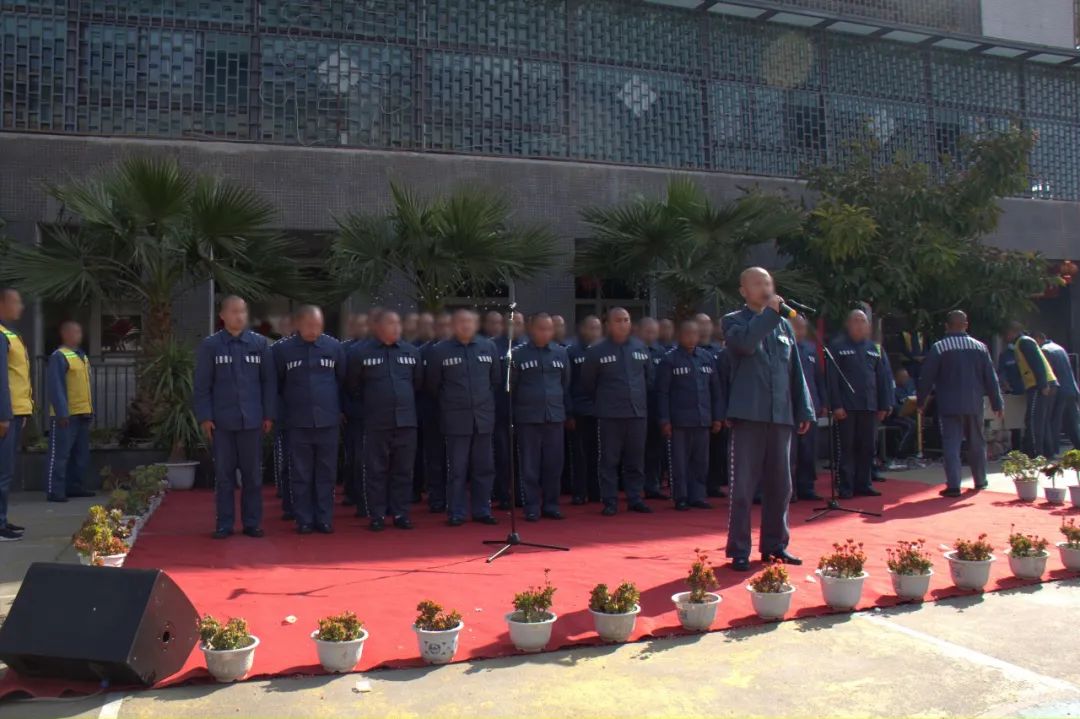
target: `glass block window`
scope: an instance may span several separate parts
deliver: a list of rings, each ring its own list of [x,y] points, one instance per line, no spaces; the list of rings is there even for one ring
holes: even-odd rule
[[[1025,68],[1026,111],[1029,116],[1066,119],[1075,121],[1080,120],[1080,73],[1053,68],[1046,68],[1033,65]]]
[[[817,88],[821,86],[822,75],[818,37],[806,32],[778,26],[721,18],[706,18],[709,24],[712,65],[711,70],[714,78],[785,88]]]
[[[576,4],[573,20],[573,51],[576,56],[587,61],[608,62],[634,67],[692,71],[702,66],[699,21],[691,14],[666,10],[647,5],[607,0],[591,0]]]
[[[21,16],[5,12],[0,18],[0,128],[18,130],[48,130],[61,132],[73,130],[73,107],[66,100],[66,84],[68,47],[66,22],[47,16],[43,17]]]
[[[425,32],[428,40],[440,46],[482,46],[504,51],[516,51],[533,55],[562,56],[566,50],[566,0],[427,0],[424,9],[426,19]]]
[[[67,10],[67,0],[0,0],[0,10],[6,12],[24,12],[37,14],[44,13],[59,13],[64,14]]]
[[[177,21],[188,21],[226,25],[250,25],[252,21],[252,0],[82,0],[79,13],[92,19],[127,20],[151,23],[169,23]]]
[[[412,56],[406,49],[376,44],[344,43],[277,38],[263,41],[261,100],[261,140],[307,145],[330,145],[376,147],[409,147],[414,139]]]
[[[851,39],[840,37],[830,37],[828,43],[828,85],[830,90],[841,94],[879,97],[912,102],[925,102],[926,96],[923,55],[903,47],[880,42]]]
[[[283,31],[293,34],[301,33],[336,34],[350,37],[400,39],[415,39],[417,35],[417,19],[420,0],[260,0],[259,5],[260,22],[263,28],[274,31]]]
[[[930,145],[929,112],[927,106],[850,96],[829,96],[826,101],[828,122],[833,139],[829,155],[830,163],[844,164],[855,156],[858,148],[875,148],[870,157],[877,163],[884,164],[899,160],[926,162],[934,160]]]
[[[963,161],[961,137],[971,136],[993,131],[1007,131],[1011,125],[1009,117],[978,114],[946,109],[935,109],[934,127],[935,154],[938,162]]]
[[[571,132],[571,151],[573,156],[584,159],[676,167],[701,167],[705,164],[702,140],[704,127],[699,84],[671,75],[641,73],[594,66],[582,65],[574,68],[572,74],[573,110]]]
[[[934,102],[946,106],[994,112],[1018,112],[1020,108],[1020,90],[1018,65],[1012,62],[940,51],[931,53],[931,93]]]
[[[529,156],[563,156],[566,151],[564,124],[565,107],[563,66],[558,63],[518,60],[504,57],[476,56],[447,53],[430,53],[426,66],[425,146],[430,149]]]
[[[1030,123],[1030,127],[1037,132],[1039,136],[1031,155],[1030,164],[1031,185],[1029,193],[1031,197],[1042,199],[1077,199],[1077,189],[1080,185],[1080,127],[1073,123],[1058,122],[1046,120],[1035,120]]]

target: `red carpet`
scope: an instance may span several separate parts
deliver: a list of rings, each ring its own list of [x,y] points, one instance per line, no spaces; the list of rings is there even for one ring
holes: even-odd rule
[[[226,541],[211,540],[213,503],[210,492],[171,493],[141,535],[125,566],[164,569],[183,588],[201,613],[244,617],[260,640],[252,676],[320,673],[310,635],[319,617],[351,608],[371,631],[359,670],[420,665],[412,624],[416,603],[429,598],[461,612],[465,621],[457,661],[514,654],[503,620],[515,592],[541,581],[546,567],[557,590],[554,609],[559,616],[549,649],[597,642],[587,608],[588,591],[598,582],[635,581],[642,592],[642,608],[634,638],[682,633],[669,596],[684,589],[683,580],[697,548],[705,549],[717,564],[723,600],[714,629],[757,623],[744,586],[748,577],[723,567],[727,501],[718,499],[715,510],[676,513],[668,503],[653,502],[656,514],[600,517],[598,505],[565,508],[568,520],[519,525],[525,540],[572,546],[570,553],[519,549],[490,565],[483,561],[490,550],[480,540],[504,538],[509,521],[493,527],[472,524],[454,529],[418,507],[413,519],[418,527],[410,533],[393,529],[374,535],[345,508],[339,508],[335,535],[296,536],[291,523],[280,522],[273,494],[267,493],[266,539],[237,536]],[[960,499],[940,499],[935,486],[894,480],[878,485],[885,496],[848,501],[846,506],[885,511],[881,518],[834,513],[809,525],[803,522],[817,502],[791,505],[792,550],[807,562],[791,571],[796,590],[790,619],[829,613],[821,598],[819,585],[805,580],[834,541],[853,538],[864,543],[870,559],[862,608],[896,604],[885,566],[885,549],[897,540],[923,538],[936,556],[956,538],[987,532],[996,547],[1004,547],[1011,526],[1059,542],[1058,527],[1064,515],[1080,516],[1080,509],[1014,502],[1012,495],[968,492]],[[10,673],[0,683],[0,697],[19,689],[39,696],[94,688],[57,682],[24,681]],[[940,557],[930,591],[933,599],[962,594],[951,585],[946,561]],[[208,679],[200,651],[194,650],[183,671],[163,684]],[[988,589],[1003,589],[1030,583],[1012,578],[1001,551]],[[1052,546],[1048,579],[1067,576]]]

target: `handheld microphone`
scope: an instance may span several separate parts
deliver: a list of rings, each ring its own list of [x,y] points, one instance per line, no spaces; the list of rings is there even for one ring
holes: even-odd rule
[[[798,316],[798,312],[787,304],[786,302],[782,301],[779,306],[779,313],[781,316],[790,320],[794,320]]]
[[[799,311],[808,314],[818,314],[816,309],[800,303],[789,298],[785,300],[787,304]]]

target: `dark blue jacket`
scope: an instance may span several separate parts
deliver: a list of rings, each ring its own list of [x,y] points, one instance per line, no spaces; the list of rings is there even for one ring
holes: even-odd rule
[[[364,408],[357,395],[354,395],[350,390],[344,393],[342,408],[344,413],[350,424],[357,423],[363,424],[364,414]],[[353,339],[346,340],[341,343],[343,352],[346,358],[346,363],[348,367],[349,358],[354,349],[369,342],[371,337],[361,340]]]
[[[669,423],[677,427],[709,427],[715,421],[722,421],[724,413],[723,390],[714,356],[709,352],[699,347],[689,351],[680,346],[665,355],[658,368],[656,377],[657,411],[657,421],[661,424]]]
[[[976,415],[983,417],[983,396],[989,397],[992,410],[999,411],[1003,408],[1002,395],[986,345],[964,333],[950,333],[933,345],[923,364],[918,383],[918,402],[921,407],[925,405],[932,389],[936,392],[936,407],[939,415]]]
[[[412,345],[402,340],[389,346],[375,339],[354,344],[347,356],[347,394],[355,405],[364,408],[363,418],[365,429],[384,430],[418,426],[416,394],[423,386],[423,367],[420,352]]]
[[[1015,354],[1015,348],[1011,345],[1007,345],[1001,352],[998,359],[998,370],[1000,383],[1007,388],[1006,393],[1016,395],[1023,395],[1025,390],[1022,378]]]
[[[653,364],[646,346],[638,339],[631,337],[620,345],[606,338],[588,349],[581,373],[582,388],[594,398],[595,412],[598,418],[648,418],[648,395],[653,382]]]
[[[813,408],[816,413],[826,407],[826,400],[828,396],[828,392],[825,382],[825,373],[819,365],[819,360],[816,343],[804,340],[798,343],[798,347],[801,365]]]
[[[277,376],[269,343],[265,337],[246,329],[235,337],[225,330],[221,330],[202,340],[197,348],[193,392],[193,402],[196,418],[200,423],[211,419],[218,429],[231,431],[260,428],[264,419],[274,419],[277,415]]]
[[[273,351],[280,400],[283,404],[282,418],[287,428],[322,428],[337,427],[341,423],[343,389],[346,377],[346,359],[340,342],[329,335],[322,334],[313,342],[306,341],[298,333],[274,344]]]
[[[1069,356],[1065,349],[1052,341],[1048,341],[1040,347],[1056,377],[1059,388],[1058,392],[1064,396],[1077,397],[1080,393]]]
[[[513,351],[511,367],[511,383],[513,396],[514,420],[516,424],[530,424],[564,422],[569,414],[567,409],[571,378],[570,363],[565,349],[554,343],[541,347],[530,342],[517,346]]]
[[[887,358],[879,347],[869,340],[854,342],[845,334],[837,338],[830,347],[839,369],[848,382],[842,380],[838,372],[829,372],[829,401],[833,409],[842,408],[848,411],[890,411],[894,401],[894,383]]]
[[[427,390],[437,398],[442,430],[445,435],[489,434],[494,430],[496,415],[494,390],[502,380],[500,369],[501,365],[494,344],[489,340],[476,335],[467,345],[454,338],[437,344],[431,350],[427,361],[425,384]]]
[[[437,396],[427,389],[426,378],[424,385],[417,395],[417,410],[421,422],[438,420],[438,407]],[[419,349],[425,379],[429,359],[433,349],[441,341],[436,339],[423,344]]]
[[[730,364],[726,418],[789,425],[813,420],[815,416],[804,377],[793,331],[789,323],[769,307],[757,314],[747,307],[724,316],[722,323],[726,340],[725,354]]]
[[[586,359],[587,347],[579,343],[574,343],[567,350],[568,357],[571,367],[571,378],[570,395],[571,405],[569,409],[573,415],[582,416],[595,416],[595,404],[591,393],[587,392],[582,385],[581,374]]]

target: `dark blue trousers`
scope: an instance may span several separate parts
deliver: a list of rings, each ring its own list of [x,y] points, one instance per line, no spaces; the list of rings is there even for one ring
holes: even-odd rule
[[[287,433],[290,457],[293,508],[298,526],[310,526],[314,524],[332,525],[332,515],[338,460],[339,426],[320,428],[290,428]]]
[[[423,436],[422,448],[424,467],[424,479],[428,495],[429,507],[445,509],[447,504],[446,453],[446,446],[437,417],[422,417],[420,431]]]
[[[69,493],[80,492],[83,488],[83,482],[90,465],[90,433],[91,417],[87,415],[70,417],[66,427],[62,427],[54,416],[50,421],[49,444],[45,470],[47,495],[56,498],[64,498]]]
[[[492,438],[491,433],[474,433],[466,435],[445,435],[447,470],[448,511],[450,518],[465,520],[470,511],[473,519],[490,516],[492,489],[495,479]]]
[[[1049,458],[1057,455],[1060,451],[1060,435],[1064,432],[1068,437],[1073,446],[1080,449],[1080,411],[1077,404],[1077,396],[1064,393],[1059,389],[1050,400],[1046,433],[1043,454]]]
[[[787,518],[788,507],[792,490],[790,448],[793,427],[789,425],[737,420],[731,431],[729,442],[730,480],[730,512],[726,556],[733,558],[749,558],[751,550],[751,515],[754,496],[760,493],[762,500],[759,551],[763,553],[774,553],[786,548],[790,539]]]
[[[496,421],[492,438],[495,475],[493,489],[493,498],[498,502],[508,502],[510,497],[509,488],[509,480],[510,464],[513,460],[513,450],[507,421],[501,419]]]
[[[726,427],[716,434],[710,434],[709,450],[710,462],[710,469],[706,480],[707,492],[710,496],[720,496],[724,487],[729,484],[729,471],[728,450],[730,431]]]
[[[385,430],[367,430],[364,439],[364,454],[366,502],[370,519],[379,519],[391,514],[395,519],[407,517],[412,494],[417,440],[417,429],[412,426]]]
[[[839,489],[841,493],[850,493],[854,491],[866,491],[872,489],[872,475],[877,428],[876,412],[863,410],[848,410],[846,419],[834,422],[839,438]]]
[[[216,529],[232,531],[235,523],[235,495],[237,470],[241,475],[241,521],[243,528],[259,528],[262,521],[262,434],[260,428],[245,430],[215,430],[212,443],[214,461],[216,508]]]
[[[618,497],[618,484],[621,468],[627,502],[632,505],[641,501],[645,484],[645,449],[648,421],[644,418],[598,418],[599,442],[599,474],[602,501],[606,504],[616,504]]]
[[[983,433],[983,419],[981,415],[969,414],[965,415],[940,415],[938,419],[942,438],[944,467],[946,476],[947,489],[961,489],[961,450],[963,443],[967,442],[968,462],[976,486],[984,486],[987,482],[987,470],[986,445]]]
[[[1024,429],[1022,441],[1022,451],[1030,457],[1034,458],[1044,451],[1045,437],[1047,426],[1047,417],[1053,397],[1044,396],[1038,389],[1033,388],[1026,391],[1026,407]]]
[[[277,495],[281,500],[283,513],[293,513],[293,508],[291,477],[291,469],[289,457],[288,432],[286,428],[276,424],[274,439],[274,470]]]
[[[592,501],[600,501],[600,491],[598,470],[599,454],[599,432],[596,416],[575,415],[575,430],[570,433],[572,451],[571,472],[571,493],[574,498]]]
[[[644,490],[648,493],[660,493],[666,448],[666,443],[660,432],[658,423],[654,421],[654,416],[650,415],[647,428],[645,455],[645,481]]]
[[[812,422],[809,430],[803,435],[795,435],[792,442],[792,462],[795,494],[799,498],[805,498],[814,493],[817,474],[817,442],[818,428],[815,422]]]
[[[22,416],[17,416],[10,421],[7,433],[0,441],[0,528],[6,527],[7,523],[8,506],[10,489],[13,483],[17,452],[20,445],[20,436],[23,424],[27,419]]]
[[[667,442],[667,447],[671,469],[672,494],[675,501],[705,501],[707,480],[710,468],[710,429],[706,427],[672,427],[672,437]]]
[[[345,426],[345,470],[344,484],[346,495],[355,505],[357,516],[369,516],[366,489],[365,488],[366,474],[365,434],[362,420],[349,418]]]
[[[565,434],[562,422],[520,424],[516,426],[516,431],[520,460],[520,482],[524,497],[524,508],[527,515],[558,511],[558,503],[562,474],[565,458]]]

